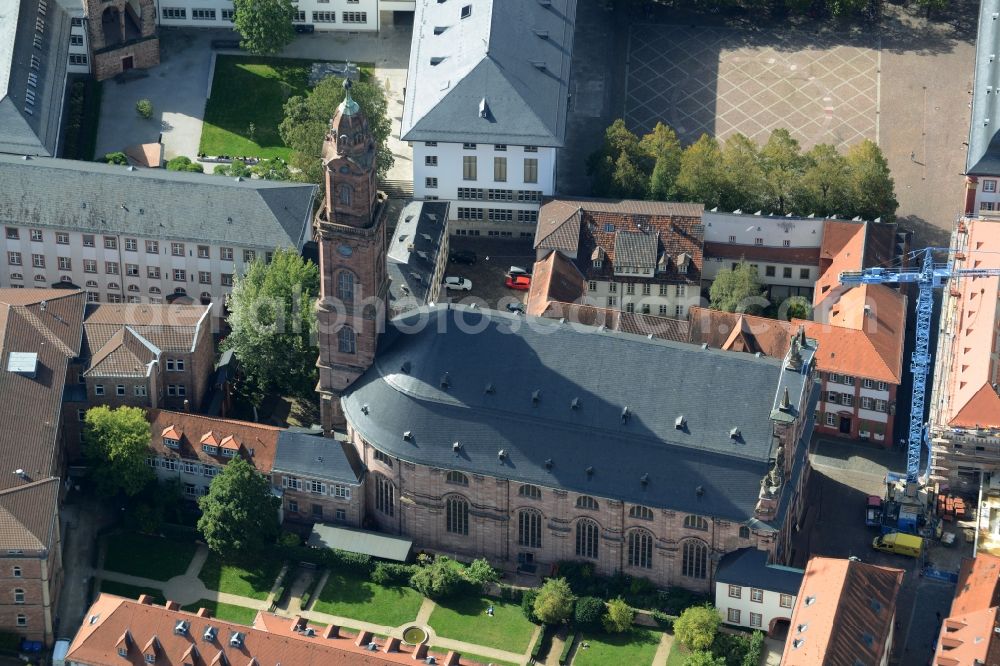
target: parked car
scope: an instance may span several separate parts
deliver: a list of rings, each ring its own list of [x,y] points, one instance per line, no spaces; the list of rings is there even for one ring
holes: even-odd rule
[[[508,276],[505,280],[505,284],[507,287],[515,290],[526,291],[530,290],[531,280],[530,276],[524,275],[518,276]]]
[[[472,283],[470,279],[454,276],[450,276],[444,278],[444,287],[448,290],[472,291]]]
[[[919,558],[921,554],[923,545],[923,539],[917,536],[898,532],[894,532],[882,536],[874,537],[872,544],[873,548],[884,552],[893,553],[912,557]]]
[[[523,314],[525,313],[526,309],[524,304],[519,302],[512,302],[506,304],[506,308],[509,312]]]
[[[475,252],[463,250],[454,250],[449,253],[449,262],[453,263],[469,265],[474,265],[477,261],[477,256]]]
[[[530,277],[530,272],[526,269],[521,267],[515,266],[511,266],[508,271],[506,275],[513,277],[524,275]]]
[[[866,526],[873,527],[881,526],[882,512],[882,500],[879,496],[873,495],[868,497],[865,522]]]

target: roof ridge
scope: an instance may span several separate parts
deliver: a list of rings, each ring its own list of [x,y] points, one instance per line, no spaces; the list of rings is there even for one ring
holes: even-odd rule
[[[0,497],[27,489],[43,485],[47,483],[58,482],[60,481],[59,477],[51,476],[50,476],[28,482],[22,485],[14,486],[0,490]]]
[[[201,420],[207,420],[219,423],[228,423],[268,430],[277,431],[286,431],[287,428],[256,422],[218,417],[202,414],[198,414],[186,412],[179,412],[175,410],[153,408],[146,411],[153,419],[162,414],[176,414],[186,418],[195,418]]]
[[[29,306],[25,305],[9,306],[18,312],[49,342],[55,345],[62,353],[68,357],[74,357],[77,355],[75,351],[69,348],[35,313],[30,310]]]

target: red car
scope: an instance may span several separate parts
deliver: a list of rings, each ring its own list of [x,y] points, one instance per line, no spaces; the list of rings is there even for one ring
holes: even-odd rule
[[[510,289],[526,291],[530,290],[531,280],[530,276],[524,275],[513,276],[508,275],[505,281],[505,285]]]

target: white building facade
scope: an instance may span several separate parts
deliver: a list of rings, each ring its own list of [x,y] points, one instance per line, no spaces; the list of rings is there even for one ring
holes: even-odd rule
[[[372,32],[379,30],[379,15],[381,3],[377,0],[299,0],[292,4],[296,12],[293,22],[296,26],[308,25],[317,31],[333,31]],[[223,28],[232,27],[234,12],[232,0],[162,0],[158,4],[158,25],[178,27]]]
[[[720,561],[715,580],[715,606],[725,624],[774,634],[778,623],[790,621],[802,580],[804,570],[768,563],[768,552],[761,550],[746,548],[726,554]]]

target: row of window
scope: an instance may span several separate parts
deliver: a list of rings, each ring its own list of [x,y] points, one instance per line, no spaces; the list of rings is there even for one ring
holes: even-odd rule
[[[673,287],[675,297],[682,298],[686,296],[686,285],[682,284],[675,284]],[[624,284],[624,294],[633,296],[636,292],[636,283],[632,282]],[[650,296],[652,291],[652,287],[651,283],[640,283],[641,296]],[[671,285],[667,284],[660,284],[658,287],[658,295],[665,297],[669,295]],[[588,291],[593,292],[597,291],[599,283],[595,280],[588,281]],[[614,282],[608,282],[608,291],[613,294],[618,293],[618,283]]]
[[[838,404],[849,407],[853,407],[856,402],[852,394],[827,391],[826,401],[831,403]],[[860,399],[860,405],[862,409],[880,412],[887,412],[888,406],[887,401],[863,396]]]
[[[314,480],[303,480],[296,477],[284,476],[282,480],[282,485],[284,488],[312,493],[319,495],[328,495],[340,499],[349,500],[351,497],[351,489],[348,485],[332,483],[330,484]]]
[[[807,280],[811,279],[811,268],[800,268],[799,271],[798,279],[803,280]],[[782,269],[782,279],[793,279],[793,268],[785,265]],[[765,265],[765,277],[776,277],[776,266],[772,265]],[[751,262],[750,267],[759,273],[759,265]],[[732,262],[731,267],[734,271],[739,266],[739,262]],[[721,262],[724,258],[716,256],[715,260]]]
[[[70,65],[87,66],[89,62],[88,54],[83,54],[71,53],[68,60]]]
[[[477,229],[456,229],[454,233],[459,236],[481,236],[481,230]],[[500,237],[509,238],[513,237],[513,232],[498,230],[488,230],[488,235],[491,237]],[[519,238],[534,238],[534,233],[530,232],[519,232]]]
[[[538,183],[538,158],[524,158],[522,168],[522,183]],[[463,156],[463,180],[474,181],[478,179],[478,158],[474,156]],[[493,178],[494,182],[507,182],[507,157],[495,157]],[[437,161],[435,156],[427,156],[425,160],[425,166],[436,166]],[[428,160],[432,157],[435,160]]]
[[[457,199],[462,200],[480,200],[517,202],[524,203],[540,203],[543,193],[539,190],[519,190],[488,188],[460,187],[457,190]],[[437,187],[437,178],[428,178],[427,181],[434,180],[433,187]]]
[[[538,219],[538,210],[532,210],[489,209],[474,207],[457,207],[456,218],[460,220],[477,221],[481,221],[485,219],[494,222],[510,222],[515,220],[520,223],[536,223]]]
[[[191,254],[184,242],[170,242],[169,247],[171,256],[182,257]],[[160,254],[160,242],[155,240],[145,240],[143,245],[147,254]],[[32,228],[27,231],[31,242],[45,242],[45,230]],[[117,250],[119,246],[119,240],[117,236],[102,236],[104,249]],[[137,238],[124,238],[122,246],[125,251],[138,252],[139,242]],[[233,247],[219,247],[219,259],[225,261],[233,261],[235,252]],[[196,245],[197,258],[206,259],[211,259],[211,247],[207,245]],[[10,240],[21,240],[21,230],[17,227],[8,226],[5,230],[6,238]],[[81,234],[82,247],[96,247],[96,236],[92,234]],[[55,232],[55,239],[57,244],[70,245],[70,234],[66,232]],[[243,249],[243,263],[249,263],[255,260],[257,256],[257,250]],[[267,252],[265,259],[267,263],[271,261],[273,253]]]
[[[214,478],[222,469],[218,466],[210,465],[206,464],[202,465],[192,461],[173,458],[167,458],[147,457],[147,465],[153,468],[158,468],[173,472],[180,471],[189,474],[196,475],[200,474],[205,477],[210,478]]]
[[[187,18],[187,12],[186,8],[164,7],[161,12],[163,19],[183,20]],[[216,20],[217,16],[216,10],[211,8],[192,8],[192,20]],[[233,22],[234,18],[234,9],[221,9],[221,20]]]
[[[750,601],[756,603],[763,603],[764,597],[764,589],[756,588],[750,587]],[[743,587],[738,585],[730,584],[728,587],[728,595],[730,598],[741,599]],[[793,601],[792,595],[786,594],[780,594],[779,605],[783,608],[791,608]]]
[[[475,143],[463,143],[463,150],[477,150],[479,145]],[[507,152],[507,144],[494,144],[493,149],[498,152]],[[523,149],[525,153],[538,153],[538,146],[524,146]],[[424,146],[433,147],[437,146],[437,142],[426,142]]]
[[[739,609],[729,608],[727,614],[727,621],[736,624],[741,624],[741,610]],[[762,613],[750,612],[750,626],[754,628],[762,628]]]
[[[367,12],[349,11],[341,12],[341,23],[348,24],[364,24],[368,22],[367,16]],[[333,11],[312,11],[312,21],[315,23],[337,23],[337,12]],[[302,10],[298,10],[293,22],[305,22],[305,12]],[[318,0],[322,2],[325,0]]]
[[[682,305],[675,305],[673,308],[673,317],[682,318],[685,316],[685,307]],[[669,316],[669,306],[665,304],[659,304],[657,314],[660,316]],[[617,296],[612,295],[607,297],[607,307],[617,307],[618,303]],[[625,311],[632,314],[636,311],[634,302],[629,302],[625,304]],[[641,304],[640,311],[643,314],[652,314],[650,304]]]
[[[855,386],[857,379],[853,376],[830,372],[826,378],[829,383],[838,383],[850,386]],[[864,378],[861,383],[865,389],[876,389],[880,391],[888,391],[889,386],[886,382],[873,380],[873,379]]]
[[[324,509],[323,505],[319,504],[312,504],[310,515],[314,520],[319,521],[325,520]],[[297,500],[288,498],[286,502],[286,505],[289,512],[299,514],[300,508]],[[335,511],[335,520],[340,521],[347,521],[347,516],[346,509],[338,508]]]
[[[83,259],[83,272],[87,274],[98,274],[97,260]],[[23,257],[20,252],[8,251],[8,264],[14,266],[23,266]],[[120,263],[107,261],[104,266],[104,273],[108,275],[120,275]],[[57,257],[58,271],[72,271],[72,259],[68,257]],[[173,281],[182,282],[188,282],[188,272],[184,269],[173,269],[171,273]],[[208,271],[198,271],[198,284],[213,285],[213,274]],[[38,254],[32,254],[32,268],[46,269],[46,259],[44,255]],[[161,268],[154,266],[147,266],[146,279],[161,279]],[[126,275],[130,277],[140,277],[140,266],[135,264],[126,264]],[[233,274],[221,273],[218,281],[223,286],[233,286]],[[35,281],[45,281],[46,277],[35,275]],[[132,285],[128,291],[139,291],[139,287]],[[13,273],[11,279],[23,279],[23,275],[15,278]],[[113,287],[109,285],[108,289],[117,289],[117,284]]]

